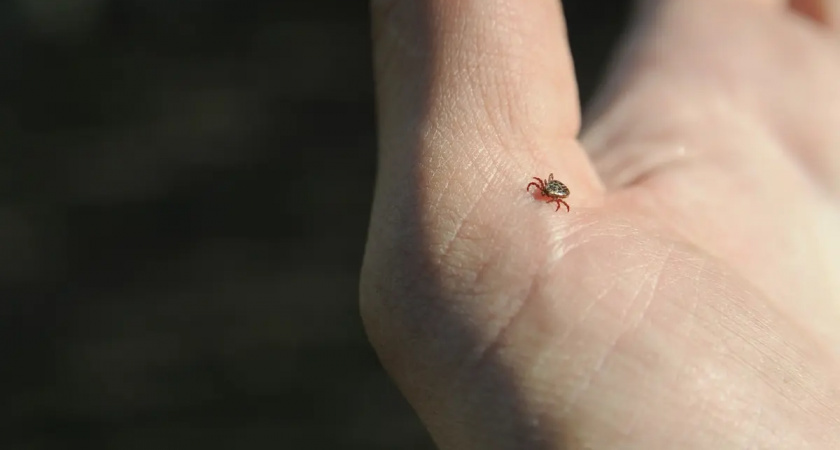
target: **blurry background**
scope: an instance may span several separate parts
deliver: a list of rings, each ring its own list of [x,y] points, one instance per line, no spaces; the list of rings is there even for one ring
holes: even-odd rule
[[[382,371],[365,338],[357,313],[357,278],[363,250],[375,170],[375,121],[366,0],[279,1],[273,0],[7,0],[0,3],[0,409],[0,449],[234,449],[433,449],[417,419]],[[565,1],[570,33],[584,100],[591,94],[625,19],[630,1]]]

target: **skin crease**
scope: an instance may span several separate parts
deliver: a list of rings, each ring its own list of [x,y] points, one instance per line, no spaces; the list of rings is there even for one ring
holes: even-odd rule
[[[823,2],[754,0],[667,0],[642,2],[635,27],[618,54],[608,82],[582,122],[572,64],[559,5],[554,0],[375,0],[372,4],[380,142],[379,172],[361,283],[361,313],[371,341],[383,363],[441,449],[641,449],[840,448],[840,172],[840,30]],[[570,188],[570,213],[524,190],[533,176],[547,177],[550,172]]]

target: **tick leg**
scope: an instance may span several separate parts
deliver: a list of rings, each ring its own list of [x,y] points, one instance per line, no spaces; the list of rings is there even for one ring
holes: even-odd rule
[[[537,180],[537,182],[531,182],[525,189],[529,191],[531,185],[534,185],[539,191],[544,192],[545,190],[545,185],[543,180],[537,177],[533,177],[534,180]]]
[[[569,205],[564,201],[561,199],[556,199],[557,205],[557,207],[555,211],[558,211],[561,203],[566,206],[568,213],[570,210]]]

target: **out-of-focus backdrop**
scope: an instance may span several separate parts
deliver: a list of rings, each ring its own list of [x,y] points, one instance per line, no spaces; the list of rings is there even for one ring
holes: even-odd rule
[[[373,187],[376,143],[367,3],[363,0],[285,1],[192,0],[9,0],[0,2],[0,384],[0,449],[433,449],[432,442],[409,407],[384,374],[366,340],[357,312],[357,283]],[[584,101],[596,87],[608,53],[625,24],[630,1],[565,1],[571,39]]]

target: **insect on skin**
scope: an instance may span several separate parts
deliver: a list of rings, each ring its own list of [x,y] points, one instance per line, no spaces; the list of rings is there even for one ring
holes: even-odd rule
[[[542,195],[549,198],[548,203],[556,202],[557,204],[555,211],[559,210],[561,203],[566,206],[568,213],[570,210],[569,206],[563,199],[568,197],[570,195],[570,191],[567,186],[558,180],[555,180],[552,172],[546,181],[537,177],[532,177],[538,182],[530,182],[526,188],[526,191],[530,192],[530,187],[533,185],[540,191]]]

